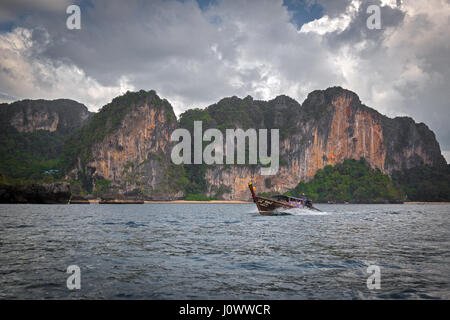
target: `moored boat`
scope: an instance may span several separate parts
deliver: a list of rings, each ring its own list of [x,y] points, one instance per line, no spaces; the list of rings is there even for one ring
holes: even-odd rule
[[[299,198],[283,195],[276,195],[270,198],[258,196],[255,192],[256,189],[251,182],[248,184],[252,197],[252,198],[257,207],[260,214],[265,215],[270,215],[278,213],[284,209],[303,208],[316,211],[320,211],[319,209],[315,208],[310,200],[302,201],[304,200]]]

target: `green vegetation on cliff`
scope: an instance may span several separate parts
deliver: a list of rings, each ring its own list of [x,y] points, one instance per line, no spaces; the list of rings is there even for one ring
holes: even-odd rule
[[[407,195],[407,201],[450,201],[450,165],[440,167],[420,166],[401,171],[396,171],[392,174],[392,178],[397,184],[401,185],[404,191]]]
[[[190,109],[181,114],[179,121],[180,127],[192,131],[194,121],[203,121],[203,130],[210,128],[216,128],[225,133],[225,129],[241,128],[245,130],[250,128],[259,129],[279,129],[281,140],[289,134],[297,130],[296,122],[300,112],[300,104],[290,97],[281,95],[270,101],[266,101],[254,100],[250,95],[243,99],[234,96],[222,99],[218,103],[211,105],[204,109]]]
[[[93,116],[89,124],[81,128],[69,137],[65,144],[62,156],[61,166],[64,171],[73,167],[78,156],[79,156],[82,163],[86,163],[92,156],[92,148],[94,144],[101,141],[106,137],[114,132],[120,125],[122,121],[131,108],[146,101],[158,108],[165,108],[169,111],[167,115],[175,120],[175,116],[167,100],[159,98],[154,90],[147,91],[141,90],[138,92],[127,92],[123,95],[115,98],[110,103],[106,105],[97,113]]]
[[[243,99],[234,96],[222,99],[217,103],[210,106],[204,109],[190,109],[181,114],[179,120],[179,127],[186,129],[193,134],[194,125],[194,121],[202,121],[202,129],[204,131],[210,128],[218,128],[225,135],[225,130],[240,128],[246,130],[250,128],[259,129],[280,129],[280,140],[298,129],[295,122],[300,110],[300,105],[294,100],[286,96],[281,96],[269,101],[264,101],[254,100],[250,95]],[[206,170],[208,166],[204,164],[192,164],[182,166],[181,174],[177,178],[182,191],[188,196],[207,193],[207,186],[205,178]],[[216,197],[221,197],[225,190],[219,188],[216,193]],[[280,166],[287,165],[287,161],[280,155]],[[248,144],[246,144],[246,159],[248,159]],[[210,142],[202,142],[204,147]],[[191,147],[193,151],[193,141],[191,141]]]
[[[433,132],[425,124],[417,124],[411,119],[406,117],[389,119],[362,105],[356,94],[336,87],[312,92],[302,106],[288,96],[279,96],[269,101],[255,100],[249,96],[243,99],[235,97],[225,98],[204,109],[191,109],[182,113],[177,125],[175,115],[168,101],[158,97],[155,91],[128,92],[114,99],[94,115],[90,114],[85,106],[70,100],[29,100],[7,104],[0,104],[0,182],[10,184],[24,184],[32,182],[49,182],[60,179],[76,168],[80,169],[71,184],[76,194],[94,194],[98,196],[111,192],[111,188],[119,188],[133,185],[144,194],[163,195],[173,191],[181,198],[181,191],[187,199],[198,199],[208,195],[217,198],[231,192],[229,185],[209,186],[205,177],[208,166],[204,164],[177,166],[170,162],[169,156],[158,149],[140,164],[131,162],[120,174],[122,186],[96,175],[95,169],[86,165],[92,157],[96,144],[115,132],[129,113],[134,120],[134,106],[140,106],[146,103],[157,108],[166,110],[165,114],[173,127],[186,128],[192,133],[194,121],[202,121],[203,132],[209,128],[217,128],[221,130],[241,128],[245,130],[250,128],[280,129],[280,140],[298,139],[299,149],[296,145],[288,146],[280,156],[280,166],[285,166],[300,154],[314,136],[328,137],[334,109],[331,103],[337,96],[352,97],[352,110],[360,109],[369,112],[382,121],[384,142],[387,156],[384,169],[415,167],[415,168],[393,173],[391,178],[377,170],[371,169],[365,161],[348,160],[333,167],[328,166],[318,171],[313,180],[307,183],[302,182],[289,194],[298,195],[304,192],[317,201],[383,202],[400,200],[421,201],[450,201],[450,168],[445,162]],[[145,186],[140,180],[151,168],[163,176],[154,187]],[[29,132],[29,127],[44,128],[35,124],[35,119],[47,125],[48,129]],[[438,168],[422,166],[425,155]],[[56,131],[49,127],[56,118],[58,127]],[[305,127],[318,128],[318,132],[300,130]],[[272,183],[269,178],[264,182],[269,189]],[[420,154],[414,153],[419,145]],[[414,156],[402,156],[410,153]],[[205,147],[210,142],[203,142]]]
[[[185,200],[190,201],[205,201],[218,200],[215,198],[206,197],[205,195],[201,194],[190,194],[185,197]]]
[[[59,155],[62,150],[65,136],[57,132],[52,132],[41,130],[29,133],[20,133],[14,130],[2,132],[0,135],[0,172],[3,176],[3,183],[16,184],[24,184],[36,181],[46,180],[56,178],[60,178],[60,173],[52,174],[45,174],[45,171],[59,168]]]
[[[405,197],[400,187],[394,184],[387,174],[383,174],[379,169],[372,169],[368,164],[365,159],[357,160],[350,160],[350,159],[334,166],[329,165],[317,171],[313,180],[307,183],[302,181],[292,190],[285,194],[298,197],[303,193],[314,201],[321,202],[333,201],[340,202],[346,201],[356,203],[378,203],[402,201]]]
[[[63,99],[56,100],[27,100],[17,101],[10,104],[0,104],[0,171],[2,183],[13,184],[26,184],[34,182],[49,182],[62,178],[61,170],[56,171],[59,167],[61,155],[65,139],[74,131],[88,121],[90,116],[87,107],[73,100]],[[50,132],[50,127],[56,125],[56,130]],[[47,130],[42,129],[47,126]],[[44,172],[54,170],[49,173]]]

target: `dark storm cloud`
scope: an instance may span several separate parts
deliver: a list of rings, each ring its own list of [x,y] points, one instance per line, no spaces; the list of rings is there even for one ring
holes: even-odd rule
[[[59,20],[39,19],[38,23],[43,26],[52,40],[51,44],[40,54],[53,60],[62,59],[67,59],[80,67],[104,85],[110,85],[117,79],[117,75],[125,73],[133,74],[146,73],[159,68],[161,63],[170,64],[175,60],[208,59],[209,53],[205,47],[212,39],[209,25],[202,17],[200,9],[193,3],[189,5],[176,2],[169,3],[153,1],[146,3],[139,1],[116,1],[113,6],[110,1],[96,1],[93,8],[87,7],[82,13],[82,29],[78,31],[66,30],[65,24]],[[28,26],[34,24],[35,20],[30,19]]]
[[[14,21],[19,18],[25,15],[38,11],[42,13],[55,12],[64,12],[65,8],[71,3],[67,0],[60,0],[56,1],[52,0],[2,0],[1,4],[0,17],[0,22],[7,22]]]
[[[390,116],[408,115],[426,123],[436,132],[443,149],[450,150],[449,107],[450,90],[448,84],[450,69],[448,65],[449,47],[450,6],[447,0],[433,0],[429,2],[409,1],[398,6],[375,0],[361,2],[346,0],[260,0],[256,1],[218,0],[196,2],[192,0],[110,1],[103,0],[74,2],[81,5],[81,30],[67,30],[66,24],[65,2],[54,5],[52,0],[28,1],[1,2],[0,9],[15,24],[0,32],[0,90],[4,95],[25,98],[48,98],[65,97],[79,100],[95,110],[125,90],[154,89],[173,104],[177,113],[192,107],[204,107],[226,96],[238,95],[244,97],[250,94],[256,98],[269,99],[279,94],[287,94],[302,102],[308,92],[336,85],[340,85],[356,92],[364,103]],[[382,30],[368,30],[366,24],[368,15],[365,10],[370,3],[380,5]],[[318,21],[326,18],[325,25],[316,26]],[[307,10],[320,7],[320,13]],[[301,25],[310,27],[299,31]]]
[[[402,22],[405,14],[400,8],[395,8],[385,5],[383,7],[381,1],[373,0],[365,0],[360,6],[357,12],[346,29],[341,32],[334,32],[328,35],[327,39],[332,46],[340,46],[363,41],[373,42],[370,45],[379,45],[386,35],[386,29],[399,26]],[[381,25],[381,29],[369,29],[367,26],[367,20],[373,13],[367,13],[367,8],[372,5],[377,5],[380,9]]]
[[[204,13],[194,1],[154,1],[143,3],[139,1],[116,2],[113,6],[110,1],[95,1],[95,6],[82,9],[82,29],[78,31],[66,30],[64,16],[37,15],[29,17],[24,26],[31,29],[35,24],[42,27],[33,31],[32,39],[39,58],[45,58],[51,61],[62,61],[76,65],[103,86],[115,85],[120,76],[125,75],[136,88],[154,88],[164,94],[186,100],[189,105],[210,102],[227,95],[252,94],[264,98],[270,88],[258,85],[260,81],[273,82],[273,77],[283,76],[289,81],[300,81],[304,78],[319,86],[332,85],[339,76],[327,71],[326,56],[319,51],[320,41],[316,38],[298,34],[295,27],[289,23],[290,16],[284,7],[275,1],[221,2],[215,7],[211,4]],[[327,73],[326,82],[317,81],[312,77],[322,72]],[[295,95],[300,91],[304,94],[305,88],[290,92]],[[282,87],[275,93],[283,93]],[[215,20],[210,17],[221,17]]]
[[[368,103],[373,102],[372,106],[391,116],[400,115],[412,116],[416,121],[428,124],[436,133],[443,150],[450,150],[450,127],[448,123],[450,114],[448,78],[450,80],[450,68],[448,62],[450,50],[446,44],[450,42],[449,33],[444,31],[449,25],[449,9],[445,7],[441,22],[433,12],[440,9],[430,3],[429,8],[422,6],[422,10],[414,15],[409,15],[405,22],[406,14],[402,5],[392,6],[382,5],[381,1],[370,0],[362,2],[357,12],[345,30],[328,33],[324,37],[330,52],[345,48],[355,59],[359,73],[355,78],[363,83],[372,77],[373,81],[366,91],[354,81],[354,90]],[[371,15],[366,12],[368,5],[379,5],[381,14],[381,30],[371,30],[366,27],[367,18]],[[341,6],[334,9],[333,13],[337,15],[345,13],[346,9]],[[327,3],[322,3],[327,14]]]

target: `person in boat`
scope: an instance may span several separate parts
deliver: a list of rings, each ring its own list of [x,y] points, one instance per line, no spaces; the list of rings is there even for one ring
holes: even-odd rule
[[[289,203],[290,205],[295,207],[300,208],[302,204],[301,205],[301,201],[290,200]]]
[[[303,209],[306,204],[306,200],[307,200],[305,195],[303,192],[301,195],[302,208],[303,206]]]

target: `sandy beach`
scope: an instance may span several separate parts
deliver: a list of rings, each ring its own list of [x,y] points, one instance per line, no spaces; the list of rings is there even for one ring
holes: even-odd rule
[[[210,204],[240,204],[253,203],[248,201],[230,200],[221,200],[201,201],[196,201],[176,200],[171,201],[169,200],[166,201],[162,200],[156,200],[154,201],[144,201],[144,203],[170,203],[177,204],[175,203],[190,204],[197,204],[201,203]],[[101,201],[98,199],[92,199],[88,201],[91,203],[98,203]]]
[[[209,204],[239,204],[252,203],[247,201],[231,200],[221,200],[201,201],[193,201],[179,200],[176,200],[172,201],[144,201],[144,203],[173,203],[192,204],[204,203]]]

